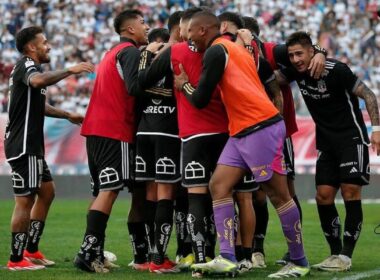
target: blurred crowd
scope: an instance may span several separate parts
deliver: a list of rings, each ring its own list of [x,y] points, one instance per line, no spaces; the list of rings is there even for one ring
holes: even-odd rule
[[[378,0],[370,0],[237,0],[233,1],[221,0],[142,0],[138,1],[128,0],[58,0],[42,1],[0,0],[0,111],[5,112],[7,108],[8,77],[19,55],[15,48],[15,33],[21,28],[31,25],[39,25],[44,27],[47,36],[52,46],[50,64],[47,69],[63,69],[84,60],[97,64],[105,51],[118,41],[118,36],[113,30],[113,17],[125,8],[137,8],[143,11],[146,20],[152,28],[166,26],[167,19],[172,12],[199,5],[208,6],[218,15],[226,10],[257,17],[261,30],[260,37],[266,41],[284,42],[287,36],[296,30],[307,30],[315,41],[328,50],[329,55],[347,63],[360,78],[380,97],[380,22],[376,15]],[[90,74],[67,79],[49,88],[48,97],[49,102],[64,109],[85,112],[95,75]]]

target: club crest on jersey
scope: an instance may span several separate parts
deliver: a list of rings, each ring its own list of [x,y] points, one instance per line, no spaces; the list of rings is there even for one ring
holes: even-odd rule
[[[319,80],[317,84],[318,90],[318,91],[322,93],[326,92],[327,88],[326,84],[324,80]]]
[[[27,68],[35,64],[33,60],[27,60],[25,63],[25,67]]]

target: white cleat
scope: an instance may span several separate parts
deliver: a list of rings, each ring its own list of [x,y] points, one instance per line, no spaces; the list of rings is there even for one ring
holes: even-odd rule
[[[266,268],[265,258],[263,254],[259,252],[256,252],[252,254],[252,264],[253,268]]]
[[[237,269],[239,274],[242,274],[252,270],[253,268],[252,262],[249,260],[245,259],[237,263],[238,268]]]
[[[337,255],[339,256],[334,255],[329,258],[323,262],[321,264],[318,268],[319,270],[333,272],[339,272],[348,271],[351,269],[352,263],[350,258],[344,255]]]
[[[309,274],[310,272],[310,267],[306,267],[298,266],[290,262],[289,263],[279,270],[278,272],[268,275],[269,278],[274,278],[278,279],[285,278],[294,278],[303,277]]]

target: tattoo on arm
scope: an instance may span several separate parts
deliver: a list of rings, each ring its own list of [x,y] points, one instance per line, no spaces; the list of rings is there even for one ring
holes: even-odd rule
[[[267,83],[266,87],[275,107],[279,110],[280,114],[283,115],[283,98],[278,82],[275,80],[270,81],[272,82]]]
[[[45,103],[45,116],[47,116],[56,118],[67,119],[69,117],[69,113],[65,111],[54,107],[47,103]]]
[[[379,112],[378,106],[377,99],[375,95],[364,83],[360,81],[359,84],[353,93],[357,96],[363,99],[364,99],[366,106],[367,111],[371,120],[371,122],[372,126],[376,126],[380,125]]]
[[[67,69],[63,69],[63,70],[50,71],[43,73],[39,73],[32,76],[29,83],[34,87],[37,88],[45,87],[56,83],[67,77],[71,74]]]

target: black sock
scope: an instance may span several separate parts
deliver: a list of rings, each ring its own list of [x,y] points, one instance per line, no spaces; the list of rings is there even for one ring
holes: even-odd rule
[[[212,204],[212,200],[210,194],[208,194],[208,197],[206,205],[207,224],[206,239],[206,256],[212,259],[216,258],[215,257],[215,249],[217,236],[216,233],[216,229],[214,220],[214,216]]]
[[[153,253],[152,260],[155,264],[162,264],[164,261],[165,254],[168,246],[172,229],[173,223],[173,201],[168,199],[158,200],[155,221],[155,242],[154,240],[155,245]]]
[[[157,202],[148,200],[146,200],[146,205],[145,218],[146,224],[145,222],[146,238],[148,245],[148,253],[151,258],[151,254],[152,256],[154,245],[154,222],[156,214]]]
[[[330,205],[317,205],[320,220],[322,229],[325,237],[330,247],[330,251],[331,255],[339,255],[342,249],[341,230],[341,226],[339,216],[335,204]]]
[[[187,193],[178,195],[176,199],[174,208],[175,212],[176,237],[177,243],[177,247],[176,256],[182,256],[186,257],[188,254],[192,253],[191,243],[191,239],[187,238],[188,234],[186,227],[186,219],[188,211],[188,202]],[[183,188],[182,186],[178,188]],[[188,239],[188,242],[185,240]]]
[[[244,257],[245,259],[251,261],[252,255],[252,248],[243,247],[243,251]]]
[[[91,262],[97,258],[102,256],[101,247],[105,235],[105,231],[108,221],[109,215],[97,210],[89,210],[87,217],[87,225],[86,230],[80,250],[78,254],[87,262]]]
[[[27,232],[12,232],[11,250],[10,261],[14,262],[18,262],[22,260],[23,258],[23,251],[26,246],[27,240]]]
[[[357,241],[360,235],[363,220],[363,216],[361,200],[356,200],[352,201],[345,201],[346,215],[345,223],[344,228],[343,244],[343,248],[340,254],[347,256],[351,259]]]
[[[259,252],[263,254],[264,254],[264,242],[266,234],[268,223],[269,215],[267,203],[265,202],[264,204],[254,203],[254,208],[256,216],[256,226],[254,235],[253,246],[253,252]]]
[[[302,211],[300,203],[296,194],[293,198],[294,201],[298,209],[300,217],[300,219],[301,225],[303,220],[302,215]]]
[[[244,253],[242,245],[236,245],[235,248],[235,255],[238,262],[242,261],[244,258]]]
[[[147,262],[148,254],[148,243],[145,237],[145,223],[143,222],[128,222],[127,224],[133,252],[134,256],[134,263],[139,264],[141,264]]]
[[[44,221],[35,220],[31,220],[30,222],[28,235],[28,239],[27,243],[26,250],[31,253],[34,253],[38,251],[38,245],[45,225]]]
[[[189,211],[187,219],[189,232],[191,236],[192,242],[192,247],[194,252],[196,263],[203,263],[207,260],[205,258],[206,256],[205,248],[206,238],[206,232],[207,226],[206,224],[207,220],[206,209],[206,205],[208,198],[208,194],[202,194],[188,193],[189,203]]]

